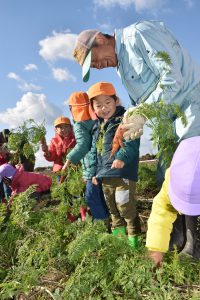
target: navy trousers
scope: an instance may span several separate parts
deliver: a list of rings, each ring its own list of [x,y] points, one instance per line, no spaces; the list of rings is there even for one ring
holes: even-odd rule
[[[94,219],[107,219],[109,216],[109,212],[107,207],[102,189],[102,186],[100,182],[98,185],[96,185],[92,184],[91,180],[87,180],[86,187],[86,200],[87,204],[90,209],[91,214]]]

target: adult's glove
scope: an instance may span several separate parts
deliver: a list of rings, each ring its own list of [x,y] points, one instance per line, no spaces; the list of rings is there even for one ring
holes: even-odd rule
[[[129,108],[125,113],[123,118],[121,128],[126,130],[123,136],[126,141],[131,140],[133,140],[139,138],[143,133],[143,127],[146,121],[146,118],[143,116],[139,114],[134,113],[134,110],[137,108],[132,107],[134,108]]]

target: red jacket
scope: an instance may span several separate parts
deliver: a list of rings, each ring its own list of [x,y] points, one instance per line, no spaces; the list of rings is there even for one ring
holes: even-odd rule
[[[52,179],[48,176],[38,173],[29,172],[25,171],[22,169],[17,169],[17,170],[14,176],[13,175],[11,186],[12,190],[12,194],[18,194],[18,193],[26,191],[31,185],[37,185],[36,191],[39,192],[43,192],[49,190],[52,184]]]
[[[53,168],[53,172],[56,172],[62,169],[62,167],[64,164],[66,155],[67,155],[69,149],[74,147],[76,143],[74,133],[73,135],[73,131],[70,135],[64,138],[62,138],[57,134],[55,134],[55,137],[51,139],[50,144],[48,148],[48,152],[44,154],[46,160],[55,162],[54,163]]]

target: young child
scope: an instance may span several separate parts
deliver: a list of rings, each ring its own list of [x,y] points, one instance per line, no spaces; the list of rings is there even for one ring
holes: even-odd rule
[[[18,169],[7,163],[0,166],[0,182],[4,181],[7,184],[9,184],[12,190],[12,196],[13,196],[20,193],[25,191],[32,185],[36,185],[36,192],[39,195],[50,193],[50,188],[52,184],[52,179],[48,176],[42,174],[31,172],[24,171],[22,167]]]
[[[150,250],[149,255],[158,266],[162,263],[164,254],[168,250],[171,231],[172,231],[172,225],[179,213],[188,216],[200,216],[200,136],[195,136],[181,141],[174,155],[170,168],[166,171],[165,178],[161,191],[158,194],[154,199],[152,209],[148,223],[148,228],[146,242],[146,247]],[[193,223],[187,224],[186,243],[184,249],[180,252],[182,253],[188,254],[200,259],[200,250],[196,251],[195,246],[197,237],[196,224],[197,219],[193,219]]]
[[[140,140],[138,139],[132,141],[124,142],[124,149],[120,148],[113,157],[111,155],[113,139],[117,129],[126,110],[119,103],[119,99],[116,95],[116,91],[111,83],[103,82],[98,82],[89,88],[88,95],[93,109],[98,118],[93,128],[93,139],[91,153],[93,156],[93,170],[90,171],[94,174],[93,183],[96,184],[101,181],[106,202],[110,212],[112,221],[112,232],[114,235],[123,234],[125,235],[127,230],[129,242],[133,248],[137,248],[138,240],[138,234],[140,231],[140,224],[135,203],[135,189],[138,171],[139,151]]]
[[[55,131],[55,135],[56,136],[51,139],[49,147],[47,145],[45,140],[41,140],[42,148],[43,153],[44,151],[44,156],[48,161],[53,162],[54,162],[53,167],[53,172],[57,172],[61,170],[64,164],[65,159],[68,151],[74,147],[76,143],[74,135],[72,126],[70,120],[66,117],[60,116],[54,121]]]
[[[63,166],[63,170],[66,170],[71,163],[76,164],[81,160],[83,172],[83,177],[86,182],[86,201],[91,213],[92,217],[96,219],[102,219],[106,220],[109,215],[107,207],[105,201],[101,185],[96,186],[92,184],[91,180],[90,169],[91,160],[90,159],[90,150],[92,142],[92,137],[91,133],[95,121],[91,119],[92,117],[90,108],[89,103],[90,105],[89,99],[87,94],[82,92],[75,92],[70,95],[69,101],[69,105],[74,122],[74,131],[76,140],[76,144],[74,148],[68,154],[66,158],[67,159],[65,165]]]

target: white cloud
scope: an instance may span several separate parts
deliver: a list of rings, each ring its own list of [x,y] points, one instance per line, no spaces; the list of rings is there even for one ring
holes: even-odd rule
[[[54,61],[58,59],[73,59],[72,53],[74,48],[76,37],[78,35],[74,34],[70,33],[71,32],[58,33],[54,31],[52,34],[52,36],[48,37],[43,40],[39,41],[39,44],[41,48],[39,52],[39,53],[45,60],[50,61]]]
[[[31,83],[28,83],[24,81],[22,82],[20,82],[22,83],[18,85],[18,87],[21,91],[26,92],[34,91],[38,91],[42,90],[42,87]]]
[[[195,3],[194,2],[193,0],[184,0],[188,7],[191,8],[193,7]]]
[[[36,151],[35,158],[36,156],[35,168],[38,167],[46,167],[51,166],[54,164],[48,161],[44,158],[44,155],[41,149],[41,147],[37,153]]]
[[[94,0],[94,4],[98,6],[101,6],[105,8],[108,8],[118,5],[122,7],[126,7],[131,5],[134,1],[135,0]]]
[[[62,114],[61,110],[57,106],[52,103],[48,102],[45,95],[43,94],[36,94],[31,92],[27,92],[29,93],[24,94],[20,100],[16,103],[16,107],[10,108],[9,108],[4,112],[0,112],[0,123],[8,124],[10,129],[11,128],[15,128],[22,124],[25,120],[29,119],[33,119],[38,123],[42,123],[45,119],[45,124],[50,125],[52,125],[55,118]]]
[[[24,69],[25,71],[29,71],[38,70],[38,67],[34,64],[27,64],[29,65],[25,65]]]
[[[38,91],[42,89],[42,87],[31,83],[28,83],[22,78],[15,73],[14,72],[10,72],[7,76],[8,78],[16,80],[18,83],[19,81],[18,87],[21,91],[26,92],[34,91]]]
[[[165,1],[166,0],[93,0],[94,4],[97,6],[106,8],[110,8],[115,6],[118,5],[122,8],[126,9],[130,6],[133,5],[135,6],[135,10],[138,12],[146,10],[154,10],[154,11],[159,9]],[[193,0],[189,0],[191,1]]]
[[[8,73],[7,77],[11,79],[13,79],[17,81],[20,81],[21,79],[16,73],[12,72]]]
[[[155,148],[154,149],[153,144],[151,140],[151,132],[150,128],[145,125],[144,128],[144,132],[142,136],[141,135],[140,152],[140,156],[147,154],[156,154],[157,152],[157,147]]]
[[[54,68],[52,69],[53,75],[53,76],[56,80],[60,82],[65,81],[71,81],[76,82],[76,77],[71,74],[70,73],[67,69],[58,68]]]
[[[99,27],[102,31],[106,31],[107,33],[111,33],[112,35],[113,32],[113,28],[114,30],[113,25],[106,23],[101,23],[103,24],[98,23],[98,29]]]

